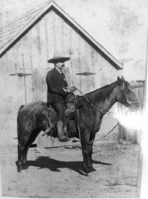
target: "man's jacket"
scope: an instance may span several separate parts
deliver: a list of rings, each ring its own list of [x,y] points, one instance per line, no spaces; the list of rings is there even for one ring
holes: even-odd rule
[[[52,104],[57,102],[62,103],[64,103],[64,99],[66,96],[66,94],[64,90],[63,89],[64,87],[65,89],[68,85],[64,74],[59,72],[54,68],[55,69],[50,70],[47,74],[46,78],[47,86],[47,100],[48,104],[49,104],[53,105]]]

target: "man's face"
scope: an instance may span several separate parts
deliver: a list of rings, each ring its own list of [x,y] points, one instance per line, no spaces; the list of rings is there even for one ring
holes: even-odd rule
[[[57,62],[59,63],[55,63],[55,65],[61,72],[65,66],[64,62]]]

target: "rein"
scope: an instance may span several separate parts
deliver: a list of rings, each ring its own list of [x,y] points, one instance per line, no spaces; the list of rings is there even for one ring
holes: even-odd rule
[[[86,94],[81,93],[83,92],[77,88],[77,89],[83,96],[90,104],[90,105],[102,114],[104,114],[106,113],[101,111],[95,106],[93,105],[95,104],[91,104],[93,103],[89,100],[88,99],[85,95]],[[110,114],[112,113],[108,111],[107,113]]]

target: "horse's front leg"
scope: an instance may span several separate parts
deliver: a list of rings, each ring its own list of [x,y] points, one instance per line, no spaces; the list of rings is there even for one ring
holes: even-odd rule
[[[88,131],[84,131],[86,132],[82,133],[81,138],[82,151],[83,157],[83,165],[85,172],[89,173],[90,172],[95,170],[92,165],[92,153],[93,143],[93,139],[90,140],[90,133]]]
[[[92,164],[92,158],[93,148],[93,144],[94,140],[92,140],[88,142],[88,148],[87,146],[88,150],[88,164],[89,172],[95,171],[95,170]]]
[[[93,132],[94,133],[90,133],[90,135],[88,145],[89,156],[88,157],[89,160],[87,161],[90,163],[89,166],[90,171],[95,171],[94,167],[93,169],[92,160],[93,146],[94,141],[95,137],[95,133]]]

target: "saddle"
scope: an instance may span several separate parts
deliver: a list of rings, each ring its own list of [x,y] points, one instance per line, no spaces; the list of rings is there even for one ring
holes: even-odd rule
[[[76,110],[82,106],[81,98],[82,99],[80,96],[77,96],[73,93],[71,93],[67,95],[65,99],[65,120],[75,119],[73,118],[75,118],[77,113],[76,114]],[[48,109],[48,118],[45,120],[48,121],[49,126],[48,128],[42,135],[43,137],[46,133],[47,134],[50,132],[50,135],[52,135],[51,131],[55,126],[56,121],[55,123],[56,114],[54,108],[50,105]]]
[[[76,105],[78,100],[76,95],[72,93],[71,93],[67,95],[65,99],[65,105],[66,103],[65,110],[65,117],[68,117],[70,114],[71,113],[75,112],[76,108]]]

